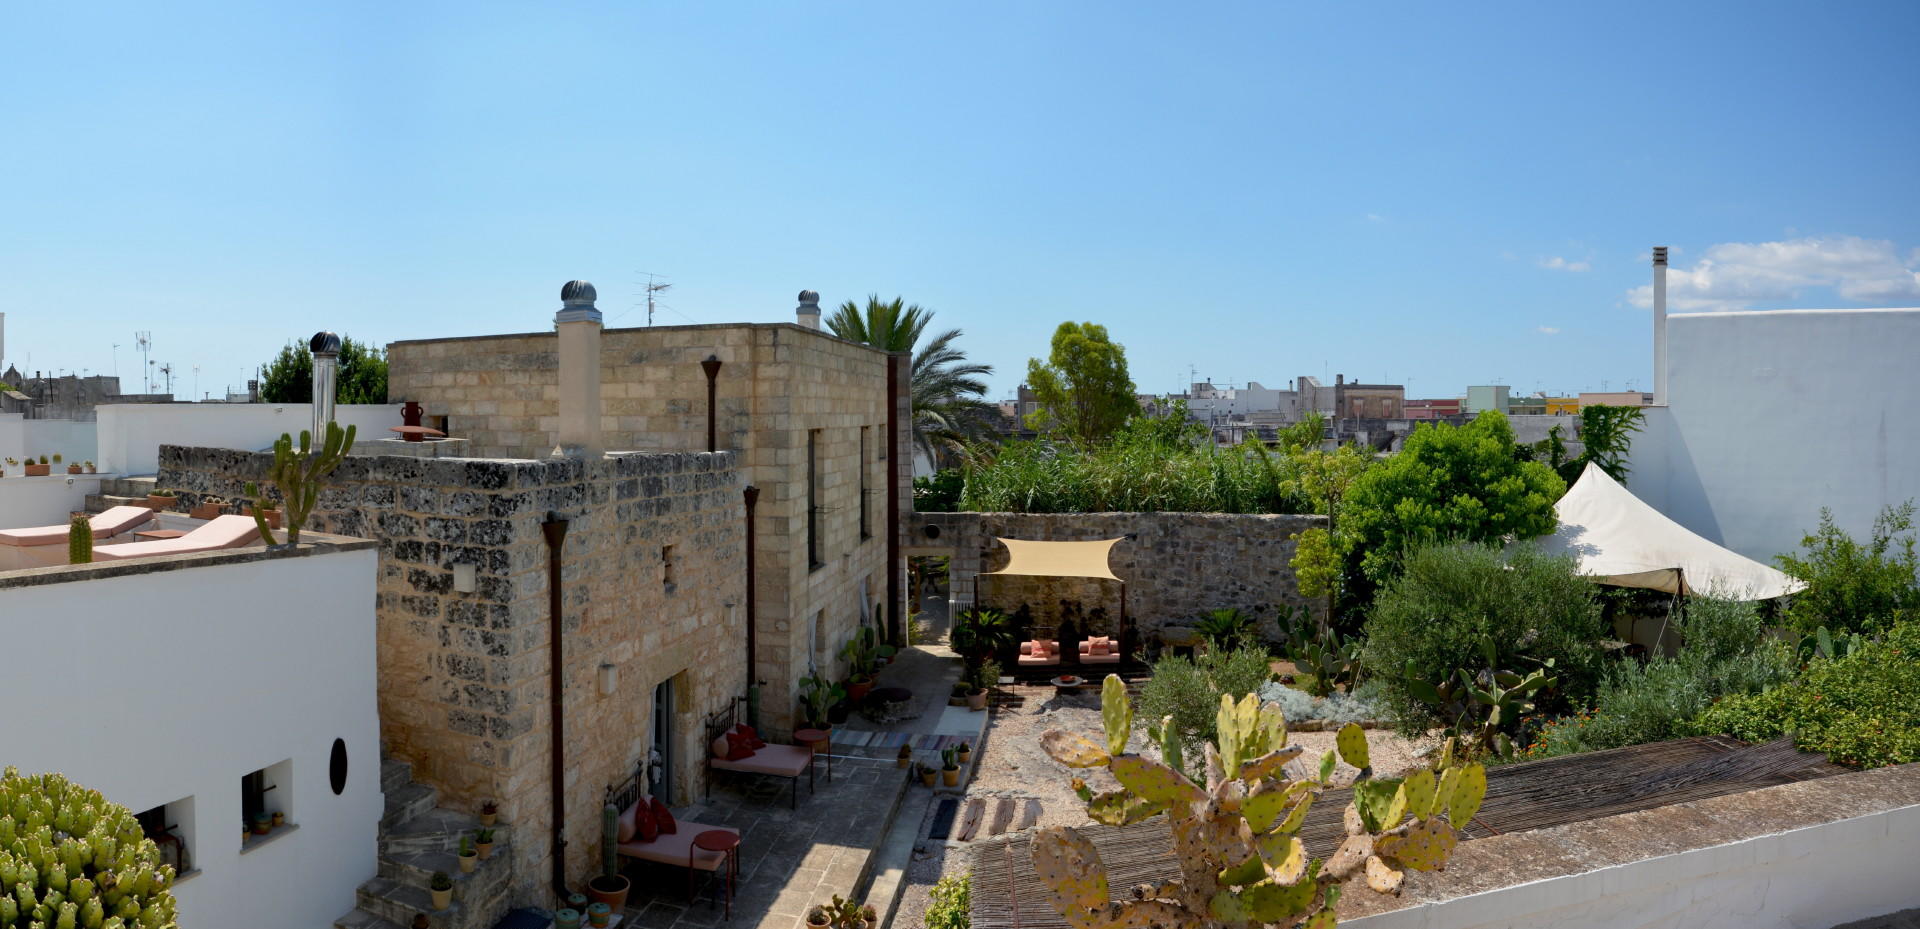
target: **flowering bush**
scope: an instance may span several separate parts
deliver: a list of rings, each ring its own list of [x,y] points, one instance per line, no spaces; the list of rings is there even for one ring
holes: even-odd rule
[[[1870,642],[1842,658],[1815,658],[1798,679],[1759,694],[1723,700],[1702,713],[1693,728],[1702,733],[1725,733],[1750,741],[1764,741],[1791,734],[1800,749],[1823,753],[1836,763],[1866,768],[1920,761],[1920,620],[1896,624],[1882,641]]]

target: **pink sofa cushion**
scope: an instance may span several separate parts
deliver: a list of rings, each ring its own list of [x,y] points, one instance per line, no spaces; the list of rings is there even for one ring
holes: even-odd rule
[[[94,550],[94,561],[105,561],[219,550],[244,547],[258,541],[259,531],[253,517],[234,515],[222,515],[195,529],[183,537],[176,539],[97,546]]]
[[[90,523],[94,540],[110,538],[144,526],[155,519],[153,511],[143,506],[116,506],[91,517]],[[31,546],[63,544],[68,540],[69,526],[59,525],[6,530],[0,530],[0,544],[19,546]]]
[[[794,777],[806,772],[812,761],[813,753],[809,748],[791,744],[770,744],[742,759],[713,758],[709,765],[715,769],[781,776]]]
[[[704,850],[694,850],[692,843],[694,838],[704,831],[719,830],[737,834],[739,830],[687,821],[680,821],[677,832],[660,834],[654,840],[646,842],[634,841],[617,843],[616,850],[622,856],[683,867],[689,867],[689,852],[694,852],[690,866],[698,870],[717,871],[723,859],[721,853]]]

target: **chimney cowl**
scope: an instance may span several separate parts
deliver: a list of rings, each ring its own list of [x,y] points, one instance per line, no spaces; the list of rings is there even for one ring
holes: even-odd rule
[[[315,334],[310,340],[309,344],[310,352],[314,354],[339,354],[342,348],[342,340],[337,334],[330,331],[322,331]]]
[[[602,315],[595,305],[597,293],[593,285],[585,280],[572,280],[563,285],[561,292],[563,307],[556,315],[555,323],[583,321],[597,323],[602,322]]]
[[[803,290],[798,294],[799,305],[796,309],[796,315],[798,324],[805,328],[816,330],[820,329],[820,319],[821,311],[818,304],[819,298],[818,292],[811,290]]]

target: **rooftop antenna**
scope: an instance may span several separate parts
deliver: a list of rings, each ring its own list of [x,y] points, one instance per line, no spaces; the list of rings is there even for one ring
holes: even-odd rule
[[[141,353],[143,362],[142,367],[145,379],[142,393],[152,393],[152,382],[150,374],[150,362],[148,358],[151,347],[151,331],[137,331],[135,335],[137,351]]]
[[[672,284],[664,282],[656,282],[656,277],[663,276],[652,272],[636,272],[647,276],[647,281],[644,287],[647,309],[647,320],[646,325],[650,327],[653,325],[656,307],[656,294],[664,292],[671,288]]]
[[[165,391],[170,397],[173,391],[172,383],[173,365],[169,362],[158,364],[158,370],[165,383]]]

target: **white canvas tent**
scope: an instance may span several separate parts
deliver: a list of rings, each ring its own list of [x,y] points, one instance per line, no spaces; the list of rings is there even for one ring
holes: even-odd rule
[[[1554,534],[1538,541],[1544,549],[1557,554],[1571,554],[1578,560],[1580,572],[1609,585],[1648,588],[1676,594],[1700,593],[1740,600],[1770,599],[1799,591],[1805,585],[1777,570],[1722,547],[1691,532],[1640,500],[1591,462],[1578,480],[1556,505],[1559,526]]]

